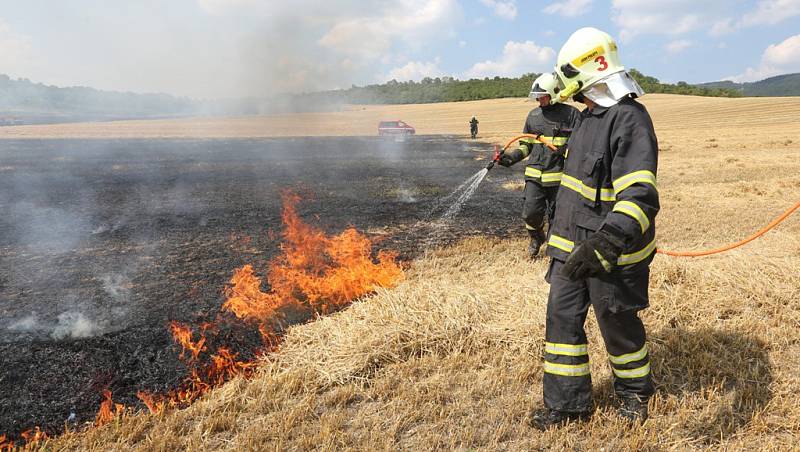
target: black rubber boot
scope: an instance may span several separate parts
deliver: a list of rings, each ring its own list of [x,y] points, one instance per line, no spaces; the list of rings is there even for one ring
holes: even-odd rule
[[[624,395],[620,397],[621,403],[618,412],[620,416],[632,423],[636,423],[640,424],[647,420],[648,416],[648,400],[632,394],[633,395]]]
[[[591,416],[591,412],[565,412],[546,408],[542,408],[533,413],[531,419],[531,425],[535,428],[542,431],[546,430],[551,427],[560,427],[572,422],[588,420]]]
[[[540,250],[542,246],[546,240],[546,236],[541,228],[537,229],[528,230],[530,237],[530,242],[528,248],[528,254],[530,259],[535,260],[538,256]]]

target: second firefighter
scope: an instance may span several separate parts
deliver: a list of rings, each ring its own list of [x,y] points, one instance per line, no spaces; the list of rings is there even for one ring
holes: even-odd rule
[[[498,164],[508,167],[528,157],[528,161],[525,173],[524,199],[522,217],[530,237],[528,252],[531,259],[535,259],[546,240],[544,229],[545,218],[551,219],[555,206],[556,196],[561,180],[565,156],[566,143],[573,128],[576,128],[580,120],[580,113],[575,107],[556,102],[558,90],[558,78],[552,73],[541,74],[534,82],[529,97],[540,105],[529,112],[522,133],[538,136],[540,139],[528,138],[522,139],[517,149],[502,156]],[[559,151],[555,152],[544,145],[543,141],[557,147]]]

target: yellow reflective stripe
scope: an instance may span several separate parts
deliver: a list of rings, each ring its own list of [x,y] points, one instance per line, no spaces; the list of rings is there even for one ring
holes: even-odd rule
[[[609,354],[609,360],[614,364],[620,365],[625,364],[646,358],[648,351],[646,343],[641,349],[635,352],[627,354],[616,356]]]
[[[559,137],[541,136],[539,140],[541,143],[543,139],[545,143],[550,143],[556,146],[561,146],[567,143],[568,139],[568,137]]]
[[[595,255],[607,273],[609,273],[613,270],[612,266],[602,255],[599,251],[595,250],[594,251]]]
[[[642,261],[651,255],[655,251],[656,247],[656,241],[654,238],[649,244],[642,249],[636,252],[628,254],[622,254],[619,258],[617,262],[618,265],[630,265],[635,264]]]
[[[638,368],[629,370],[619,370],[612,367],[613,373],[619,378],[640,378],[646,376],[650,373],[650,364],[648,363]]]
[[[528,177],[540,178],[542,176],[542,172],[539,170],[535,168],[531,167],[526,167],[525,172],[525,176]]]
[[[597,189],[584,184],[579,180],[564,173],[561,179],[561,185],[574,191],[575,191],[591,201],[595,200]],[[600,199],[602,201],[612,202],[616,200],[616,196],[613,189],[601,188]]]
[[[574,242],[573,242],[562,237],[558,236],[552,233],[548,241],[548,246],[552,246],[556,248],[560,249],[568,253],[570,253],[574,248]]]
[[[572,356],[583,356],[588,355],[588,344],[581,344],[577,345],[545,342],[545,352],[555,355]]]
[[[559,182],[561,179],[563,174],[562,172],[558,172],[556,173],[543,173],[541,177],[542,178],[542,182]]]
[[[650,226],[650,222],[647,216],[637,204],[629,201],[618,201],[614,206],[613,211],[623,213],[633,218],[640,224],[642,232],[643,234]]]
[[[590,374],[590,367],[588,363],[573,365],[561,364],[553,363],[546,361],[544,363],[544,372],[557,375],[566,376],[585,376]]]
[[[628,254],[622,254],[617,261],[617,265],[631,265],[642,261],[651,255],[655,251],[656,245],[656,241],[655,239],[642,249],[636,252]],[[575,246],[574,242],[554,234],[551,234],[548,242],[548,246],[552,246],[568,253],[571,253]]]
[[[656,177],[650,170],[642,170],[629,173],[613,181],[612,185],[613,185],[615,193],[618,194],[630,186],[637,183],[645,183],[650,184],[654,187],[656,187]]]
[[[576,58],[571,61],[571,64],[577,68],[591,61],[595,61],[596,57],[605,53],[605,50],[603,46],[598,46],[591,50],[590,50]]]

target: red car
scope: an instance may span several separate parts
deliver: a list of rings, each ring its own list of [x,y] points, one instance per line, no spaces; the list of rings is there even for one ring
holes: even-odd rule
[[[415,135],[415,128],[411,126],[400,120],[395,121],[381,121],[378,126],[378,132],[379,136],[388,135]]]

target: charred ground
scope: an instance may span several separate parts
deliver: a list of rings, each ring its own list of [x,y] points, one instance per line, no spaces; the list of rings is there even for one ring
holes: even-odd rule
[[[490,156],[490,145],[469,146],[448,137],[418,137],[401,141],[364,138],[328,138],[229,140],[26,140],[3,142],[0,176],[0,432],[15,434],[36,425],[57,433],[68,419],[77,424],[93,419],[106,387],[113,392],[115,402],[141,407],[135,391],[164,392],[180,383],[186,372],[166,325],[171,319],[195,325],[219,315],[223,289],[234,268],[250,263],[261,271],[280,248],[281,190],[290,188],[305,196],[299,210],[305,220],[333,233],[352,225],[378,240],[378,248],[398,250],[406,260],[421,252],[430,230],[413,226],[426,218],[436,202],[484,165],[475,158]],[[502,187],[520,178],[522,168],[494,170],[445,233],[437,237],[439,244],[471,235],[504,233],[516,220],[521,196]],[[258,332],[233,328],[215,335],[229,343],[249,345],[259,340]]]

